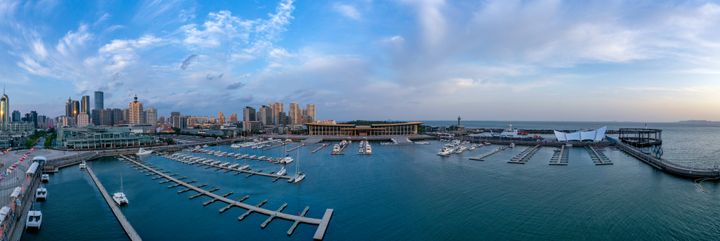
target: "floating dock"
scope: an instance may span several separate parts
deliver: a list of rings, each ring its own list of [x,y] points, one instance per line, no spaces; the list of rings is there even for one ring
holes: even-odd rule
[[[569,156],[568,151],[565,145],[563,145],[559,147],[561,148],[555,150],[550,160],[549,165],[568,165],[568,160]]]
[[[300,144],[296,146],[286,150],[285,153],[288,153],[298,149],[304,146],[304,144],[300,143],[302,144]]]
[[[603,152],[599,151],[592,146],[586,146],[586,150],[590,156],[595,165],[613,165],[612,161],[606,156]]]
[[[525,150],[517,155],[511,159],[508,163],[519,164],[523,164],[527,163],[532,156],[540,149],[540,145],[534,145],[536,146],[526,148]]]
[[[121,225],[123,229],[127,235],[131,240],[136,241],[142,240],[139,235],[132,226],[126,218],[120,209],[115,203],[106,190],[102,184],[98,179],[92,170],[92,169],[89,165],[85,167],[88,173],[98,189],[101,193],[104,199],[110,208],[112,212]]]
[[[220,202],[235,206],[257,213],[291,221],[298,223],[304,223],[314,225],[319,225],[313,237],[316,240],[322,240],[325,234],[333,213],[333,209],[326,209],[325,213],[321,219],[312,218],[284,213],[278,211],[261,208],[260,205],[251,205],[246,203],[233,200],[200,188],[187,183],[172,177],[136,160],[121,154],[121,158],[137,166],[145,169],[173,182],[177,183],[187,188],[191,189],[199,194],[215,199]]]
[[[311,151],[313,152],[310,153],[315,153],[328,146],[330,144],[324,143],[322,144],[315,149]]]
[[[508,146],[502,146],[504,147],[500,147],[490,152],[484,154],[478,157],[474,157],[468,158],[471,160],[480,161],[484,161],[485,158],[489,157],[505,150],[509,148]]]
[[[166,158],[183,163],[190,165],[197,164],[210,168],[216,168],[220,170],[225,170],[238,173],[244,173],[252,175],[256,175],[274,178],[279,179],[285,179],[289,180],[292,179],[292,176],[286,175],[277,175],[273,173],[266,173],[259,171],[254,171],[247,168],[243,168],[246,166],[235,166],[231,163],[214,160],[207,158],[200,159],[192,162],[182,161],[178,158],[174,158],[171,156],[163,156]],[[188,155],[184,157],[189,157]]]

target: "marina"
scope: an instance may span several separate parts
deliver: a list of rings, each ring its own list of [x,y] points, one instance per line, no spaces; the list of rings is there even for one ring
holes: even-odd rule
[[[536,145],[536,146],[526,148],[525,150],[517,155],[511,159],[508,163],[519,164],[523,164],[527,163],[530,158],[539,150],[541,146],[540,145]]]
[[[118,221],[130,240],[137,241],[142,240],[139,234],[135,230],[120,209],[115,203],[108,193],[104,186],[98,179],[90,167],[86,167],[85,170],[91,178],[94,183],[109,207],[111,208],[112,212]]]
[[[568,164],[569,156],[569,154],[567,150],[565,145],[563,145],[559,148],[554,150],[553,155],[550,160],[549,165],[551,165],[564,166]]]
[[[481,155],[478,157],[474,157],[468,158],[471,160],[479,161],[483,161],[487,158],[494,155],[506,150],[509,149],[509,146],[502,146],[504,147],[499,147],[494,150]]]

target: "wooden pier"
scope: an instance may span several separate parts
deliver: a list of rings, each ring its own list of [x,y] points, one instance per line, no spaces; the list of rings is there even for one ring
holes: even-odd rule
[[[602,152],[599,151],[592,146],[586,146],[586,150],[590,156],[595,165],[613,165],[612,161]]]
[[[540,149],[540,145],[539,144],[532,147],[527,148],[522,152],[517,155],[511,159],[508,163],[519,164],[523,164],[527,163],[532,156]]]
[[[490,152],[484,154],[478,157],[474,157],[468,158],[471,160],[480,161],[484,161],[484,159],[488,157],[496,154],[509,148],[510,147],[504,146],[502,147],[500,147]]]
[[[568,165],[568,160],[569,156],[568,151],[565,145],[561,145],[559,149],[554,150],[553,156],[552,156],[550,160],[549,165],[560,165],[565,166],[563,165]]]
[[[136,241],[142,240],[139,235],[125,217],[120,208],[116,205],[114,201],[110,196],[102,184],[98,179],[92,170],[92,169],[89,165],[85,167],[88,173],[98,189],[101,193],[104,199],[110,208],[112,212],[120,224],[127,235],[131,240]]]
[[[167,179],[173,182],[178,183],[183,186],[191,189],[199,194],[212,198],[224,203],[242,208],[256,213],[296,222],[314,225],[319,225],[313,237],[316,240],[322,240],[325,234],[333,213],[333,209],[326,209],[325,213],[321,219],[307,217],[289,214],[267,209],[261,208],[260,205],[256,206],[241,202],[235,201],[192,185],[172,177],[134,159],[123,155],[121,158],[135,165],[143,168]]]

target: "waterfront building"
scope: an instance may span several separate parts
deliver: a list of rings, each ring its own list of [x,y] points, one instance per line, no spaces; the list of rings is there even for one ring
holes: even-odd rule
[[[258,121],[243,121],[243,131],[250,133],[255,132],[261,129],[262,128],[262,124]]]
[[[278,115],[279,121],[278,120],[278,125],[280,125],[284,126],[289,124],[290,122],[288,115],[284,112],[280,112]]]
[[[3,94],[0,98],[0,122],[4,125],[11,123],[10,115],[11,115],[9,106],[10,104],[8,95],[6,95],[4,90],[3,89]]]
[[[157,124],[157,119],[158,119],[157,115],[157,111],[155,108],[151,107],[145,110],[145,123],[150,125],[153,126]]]
[[[311,123],[315,121],[316,121],[316,108],[315,104],[307,104],[305,111],[305,122],[307,123]]]
[[[225,117],[223,112],[218,112],[218,122],[220,125],[225,124]]]
[[[135,96],[133,101],[128,103],[128,123],[131,124],[142,124],[143,122],[142,116],[143,111],[143,107],[141,102],[139,102],[137,96]]]
[[[80,109],[80,113],[85,113],[89,115],[91,114],[90,109],[90,97],[86,95],[81,97]]]
[[[89,115],[85,113],[79,113],[77,117],[77,127],[86,127],[88,126],[90,122],[89,121]]]
[[[186,116],[180,116],[179,126],[178,128],[182,129],[186,129],[188,126],[188,117]]]
[[[181,128],[181,116],[180,112],[171,112],[170,119],[170,121],[171,127],[176,128]]]
[[[298,103],[293,102],[289,104],[289,112],[290,124],[295,125],[302,124],[302,117],[300,108]]]
[[[251,121],[255,121],[256,119],[256,110],[253,108],[249,106],[246,106],[243,110],[243,120],[244,122]]]
[[[585,141],[598,142],[603,140],[606,136],[607,126],[598,129],[592,130],[587,130],[572,132],[567,132],[553,131],[558,141],[562,142]]]
[[[125,112],[127,112],[123,109],[116,108],[112,109],[111,125],[125,124],[127,122],[125,118]]]
[[[21,122],[22,119],[21,112],[17,110],[14,110],[12,113],[12,120],[10,121],[15,122]]]
[[[208,117],[191,116],[186,118],[187,127],[193,128],[198,127],[200,127],[208,123],[210,119]]]
[[[331,124],[311,123],[307,123],[308,134],[314,136],[320,135],[321,136],[370,136],[393,135],[417,135],[422,122],[404,122],[402,123],[388,123],[364,125],[348,124]]]
[[[268,106],[264,105],[262,105],[259,110],[257,118],[262,124],[264,126],[273,125],[274,123],[273,124],[272,108]]]
[[[90,127],[88,128],[59,128],[57,132],[57,141],[62,149],[85,150],[116,148],[139,147],[153,145],[157,143],[154,138],[146,135],[139,135],[131,132],[130,127]]]

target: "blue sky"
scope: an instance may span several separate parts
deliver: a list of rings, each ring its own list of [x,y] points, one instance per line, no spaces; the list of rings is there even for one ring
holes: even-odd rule
[[[174,110],[195,115],[213,115],[219,111],[241,113],[241,108],[277,101],[317,104],[319,119],[451,119],[460,114],[466,119],[491,120],[602,120],[669,121],[691,119],[720,120],[720,8],[718,2],[696,1],[445,1],[441,0],[275,1],[61,1],[51,0],[29,1],[0,0],[0,80],[6,84],[12,108],[23,111],[36,110],[54,116],[62,114],[65,100],[98,90],[106,91],[106,106],[125,107],[135,93],[148,106],[155,106],[163,116]]]

